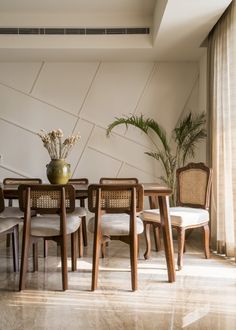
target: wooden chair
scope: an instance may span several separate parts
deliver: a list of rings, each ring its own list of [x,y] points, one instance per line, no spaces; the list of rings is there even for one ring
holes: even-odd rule
[[[143,232],[143,224],[140,218],[136,217],[136,212],[143,209],[143,186],[139,184],[95,184],[88,187],[88,205],[89,211],[95,213],[95,217],[91,218],[88,224],[88,230],[94,234],[93,253],[92,284],[92,291],[97,288],[100,245],[105,238],[120,240],[130,245],[131,280],[132,288],[133,291],[137,289],[137,271],[138,235]]]
[[[3,183],[4,185],[13,186],[17,186],[21,184],[41,184],[42,182],[42,180],[38,178],[4,178]],[[13,207],[12,199],[9,199],[8,202],[8,207],[5,207],[3,214],[3,216],[8,217],[16,217],[21,218],[23,217],[23,213],[20,211],[19,207]],[[11,234],[9,234],[7,235],[6,246],[9,247],[10,245],[10,238]]]
[[[177,262],[179,270],[183,267],[183,256],[185,245],[185,234],[186,230],[202,227],[204,235],[204,241],[205,257],[210,258],[209,241],[209,208],[212,179],[212,169],[206,166],[202,163],[189,163],[188,165],[177,170],[177,206],[169,208],[172,227],[177,230],[178,238],[178,260]],[[148,253],[145,254],[145,258],[148,258],[150,254],[150,224],[157,226],[160,230],[160,218],[159,209],[143,210],[141,217],[144,223],[147,246]]]
[[[82,221],[81,225],[78,230],[80,231],[78,233],[79,237],[79,258],[83,257],[83,246],[87,246],[87,232],[86,219],[87,211],[85,207],[85,199],[88,197],[82,197],[78,200],[80,200],[80,207],[75,207],[75,211],[81,219]],[[88,185],[89,182],[87,178],[81,178],[79,179],[69,179],[68,184],[84,185]],[[44,241],[44,257],[47,257],[48,253],[48,243],[46,238]]]
[[[13,259],[13,268],[15,272],[19,272],[19,227],[20,219],[15,217],[8,217],[4,216],[4,198],[2,188],[0,188],[0,236],[7,235],[10,239],[12,238]]]
[[[20,208],[24,213],[24,220],[22,244],[22,254],[20,276],[19,290],[25,289],[26,276],[30,243],[33,243],[33,248],[34,270],[38,270],[37,247],[37,243],[40,238],[47,238],[47,240],[53,240],[60,244],[61,250],[62,276],[62,284],[63,290],[68,290],[67,257],[67,236],[71,234],[71,249],[72,271],[76,270],[78,231],[81,221],[76,212],[74,214],[75,206],[75,191],[72,185],[54,185],[42,184],[40,185],[20,185],[18,189],[19,191],[19,204]],[[32,211],[41,215],[37,216],[31,217]]]
[[[100,184],[138,184],[139,182],[137,178],[128,178],[130,177],[125,178],[102,177],[99,181]],[[104,240],[104,241],[101,245],[101,255],[103,259],[105,256],[105,249],[108,245],[109,247],[109,238],[108,240]],[[139,246],[139,241],[138,243],[138,248]]]

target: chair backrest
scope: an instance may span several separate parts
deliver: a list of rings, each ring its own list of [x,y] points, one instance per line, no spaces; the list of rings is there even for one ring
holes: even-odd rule
[[[140,212],[143,208],[143,186],[140,184],[94,184],[89,186],[88,191],[88,205],[89,211],[95,213],[99,209],[108,213],[131,213],[135,211]]]
[[[128,184],[138,184],[139,182],[137,178],[109,178],[103,177],[105,178],[100,178],[100,184],[125,184],[123,185]]]
[[[69,179],[68,183],[71,184],[75,184],[77,185],[82,184],[80,185],[85,184],[89,184],[89,180],[86,178],[71,178],[73,179]]]
[[[177,206],[184,206],[200,208],[209,209],[210,197],[211,188],[212,180],[212,169],[208,167],[202,163],[190,163],[183,167],[178,169],[176,173],[177,177]]]
[[[75,208],[75,191],[72,185],[59,185],[43,184],[38,185],[20,185],[18,189],[19,193],[19,205],[20,209],[24,212],[30,207],[31,211],[36,211],[36,213],[45,214],[51,214],[60,213],[64,210],[68,213],[73,212]]]
[[[41,184],[42,182],[43,181],[39,178],[4,178],[3,183],[3,184],[8,185],[12,185],[29,184]]]

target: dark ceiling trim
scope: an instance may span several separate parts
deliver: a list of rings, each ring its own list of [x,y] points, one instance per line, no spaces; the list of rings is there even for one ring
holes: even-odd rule
[[[145,27],[129,28],[131,27],[123,28],[44,28],[28,28],[2,27],[0,30],[0,35],[97,35],[132,34],[150,34],[150,27]]]

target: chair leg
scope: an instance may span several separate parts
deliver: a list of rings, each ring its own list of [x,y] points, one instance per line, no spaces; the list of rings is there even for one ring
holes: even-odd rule
[[[95,229],[94,233],[93,258],[92,275],[92,282],[91,289],[92,291],[96,290],[97,286],[98,279],[99,263],[100,243],[100,237],[99,233],[97,236]]]
[[[82,222],[77,232],[77,240],[78,238],[79,236],[79,258],[83,257],[83,225]]]
[[[61,260],[62,268],[61,266],[62,272],[62,285],[63,291],[67,290],[68,288],[68,277],[67,260],[67,244],[66,240],[62,240],[60,245],[61,249]]]
[[[160,227],[155,224],[153,224],[153,228],[154,236],[156,251],[160,251],[161,249],[161,240],[160,231]]]
[[[131,279],[132,291],[133,291],[137,290],[138,286],[137,271],[137,267],[138,249],[138,239],[136,234],[135,237],[131,238],[130,241],[130,254],[131,272]]]
[[[33,269],[34,273],[36,271],[38,271],[38,242],[34,242],[33,245]]]
[[[150,230],[150,223],[148,223],[144,221],[144,231],[146,243],[146,250],[144,254],[144,258],[147,259],[149,259],[151,251],[151,247]]]
[[[86,248],[87,245],[87,228],[86,221],[86,217],[82,217],[82,223],[83,239],[83,243]]]
[[[26,228],[23,228],[22,248],[21,264],[20,271],[19,289],[20,291],[25,289],[26,275],[28,264],[29,246],[30,240],[28,237]]]
[[[6,237],[6,247],[10,247],[11,235],[9,232]]]
[[[210,258],[209,240],[210,235],[209,226],[207,223],[206,226],[205,224],[203,228],[204,234],[204,245],[205,255],[206,259]]]
[[[19,227],[17,224],[13,229],[12,237],[13,255],[13,264],[14,272],[19,272]]]
[[[101,245],[101,257],[104,258],[105,258],[106,244],[106,242],[102,242]]]
[[[48,242],[45,238],[44,240],[44,257],[45,259],[48,255]]]
[[[178,259],[177,263],[178,267],[178,270],[181,270],[183,266],[183,254],[185,242],[185,229],[180,227],[180,228],[177,229],[178,235]]]
[[[71,234],[71,257],[72,267],[72,271],[76,271],[77,269],[77,262],[78,246],[78,229],[77,231]]]
[[[82,217],[82,223],[83,239],[83,243],[86,248],[87,244],[87,228],[86,221],[86,217],[84,217],[86,216]],[[84,199],[81,199],[80,201],[80,205],[81,207],[85,207],[85,203]]]

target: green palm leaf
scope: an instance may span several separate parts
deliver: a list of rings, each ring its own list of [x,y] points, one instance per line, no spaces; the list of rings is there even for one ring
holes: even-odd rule
[[[133,126],[140,129],[142,131],[147,135],[149,134],[149,130],[152,130],[158,137],[162,144],[164,148],[167,152],[170,152],[170,148],[167,139],[165,130],[154,120],[150,118],[145,119],[143,115],[142,114],[140,115],[132,115],[129,117],[116,117],[114,121],[108,126],[106,132],[107,136],[109,136],[114,128],[119,125],[125,125],[127,129],[129,125]]]

